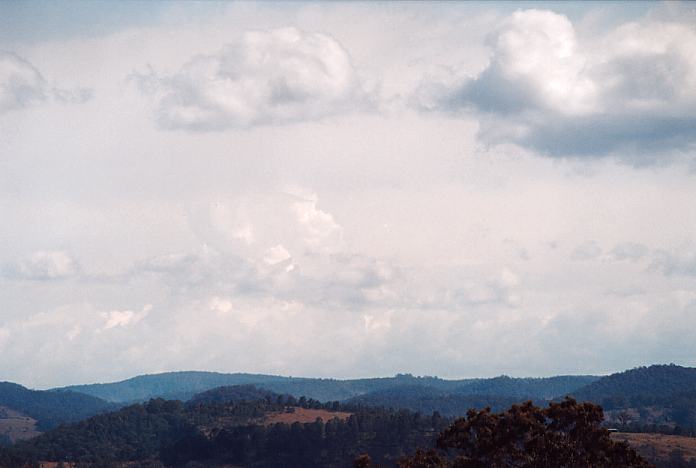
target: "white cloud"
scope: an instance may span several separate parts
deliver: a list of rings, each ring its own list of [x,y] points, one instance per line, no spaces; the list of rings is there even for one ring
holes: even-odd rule
[[[316,194],[311,193],[299,196],[297,200],[292,203],[292,207],[304,241],[309,248],[318,250],[324,253],[334,253],[340,251],[343,246],[343,228],[336,222],[331,214],[317,208],[318,199]]]
[[[688,24],[647,19],[622,25],[598,38],[579,37],[572,23],[564,15],[544,10],[527,10],[516,12],[501,22],[489,39],[491,52],[489,64],[474,77],[455,71],[447,80],[425,81],[415,99],[423,108],[453,112],[471,111],[481,119],[481,137],[489,143],[513,142],[552,156],[577,156],[615,154],[620,150],[634,152],[623,159],[638,163],[643,162],[641,154],[660,158],[665,150],[689,148],[696,140],[696,29]]]
[[[79,269],[76,261],[66,251],[36,251],[20,261],[15,265],[9,268],[9,276],[23,279],[36,280],[53,280],[69,278],[76,275]]]
[[[145,318],[152,309],[152,305],[146,304],[141,311],[137,312],[130,310],[121,310],[123,311],[115,310],[102,313],[102,316],[105,322],[101,330],[107,330],[118,327],[125,327],[137,324]]]
[[[294,189],[290,191],[268,190],[264,193],[245,193],[229,199],[222,198],[195,208],[195,228],[198,232],[202,240],[220,252],[231,253],[255,261],[262,260],[269,264],[279,263],[290,258],[309,254],[329,254],[340,253],[345,249],[344,230],[331,213],[321,209],[317,194],[303,189]]]
[[[238,41],[227,45],[217,54],[196,56],[186,63],[177,74],[161,78],[154,75],[133,75],[144,91],[154,91],[159,99],[158,121],[163,127],[172,129],[213,130],[318,119],[335,114],[364,108],[368,102],[367,95],[362,89],[347,52],[336,40],[327,34],[306,32],[290,27],[274,30],[245,32]]]
[[[88,39],[18,42],[15,50],[45,78],[43,103],[0,116],[0,258],[3,268],[0,334],[3,349],[2,376],[22,383],[52,385],[123,378],[140,373],[189,368],[342,377],[391,374],[406,371],[455,377],[508,373],[523,375],[614,370],[661,360],[693,364],[695,266],[692,233],[696,232],[694,173],[681,163],[641,169],[609,159],[552,159],[539,157],[553,142],[564,155],[596,145],[593,156],[613,152],[628,160],[673,137],[687,139],[692,96],[689,22],[651,16],[616,28],[631,13],[587,26],[594,18],[561,14],[579,7],[552,4],[557,11],[511,14],[516,5],[453,3],[431,4],[333,3],[231,3],[215,18],[137,26]],[[422,104],[443,112],[416,112],[403,104],[423,75],[439,69],[450,79],[433,80]],[[139,80],[155,98],[151,102],[123,78],[150,63],[153,71]],[[234,129],[222,132],[161,131],[152,122],[155,113],[179,129]],[[636,122],[643,124],[639,151],[620,150],[636,132]],[[351,112],[369,105],[371,96],[382,96],[376,113]],[[82,102],[82,87],[96,90],[85,105],[63,106],[62,101]],[[284,79],[293,92],[283,98],[276,85]],[[263,53],[274,66],[261,66],[251,58]],[[588,261],[573,261],[573,250],[594,238],[578,252]],[[362,91],[379,80],[379,94]],[[593,3],[579,6],[594,15]],[[154,304],[145,318],[143,304]],[[277,32],[288,23],[297,29]]]
[[[263,259],[264,262],[270,265],[274,265],[285,261],[291,258],[290,253],[281,245],[279,244],[275,246],[268,249],[264,258]]]

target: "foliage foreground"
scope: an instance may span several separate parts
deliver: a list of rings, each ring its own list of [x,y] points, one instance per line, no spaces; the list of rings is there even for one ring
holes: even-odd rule
[[[488,408],[481,410],[470,410],[465,418],[460,418],[441,433],[437,440],[437,450],[418,450],[413,456],[402,458],[399,463],[400,468],[581,468],[652,467],[624,442],[612,441],[609,431],[600,426],[603,419],[602,407],[589,403],[579,403],[570,397],[561,402],[553,403],[543,410],[529,402],[519,405],[514,405],[506,412],[494,413]],[[373,466],[369,456],[364,455],[355,460],[355,468],[368,468]]]

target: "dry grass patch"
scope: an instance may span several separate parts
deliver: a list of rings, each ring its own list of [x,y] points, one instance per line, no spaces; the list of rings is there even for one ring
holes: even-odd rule
[[[28,440],[41,434],[36,427],[37,421],[17,411],[4,407],[0,406],[0,435],[6,435],[13,443],[19,440]]]
[[[612,439],[619,441],[626,441],[642,455],[648,458],[659,459],[665,459],[669,458],[670,454],[675,451],[680,451],[685,460],[696,460],[696,438],[683,436],[648,433],[616,433],[612,435]]]
[[[309,409],[298,407],[289,407],[283,412],[276,412],[268,413],[264,418],[262,422],[266,426],[278,423],[292,424],[296,422],[301,423],[311,423],[316,421],[319,417],[325,422],[335,418],[342,420],[346,420],[353,414],[346,412],[337,412],[320,409]]]

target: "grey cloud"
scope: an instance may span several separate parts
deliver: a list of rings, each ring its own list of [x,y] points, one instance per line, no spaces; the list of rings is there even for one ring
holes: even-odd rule
[[[81,88],[69,89],[53,88],[51,92],[52,95],[56,101],[66,104],[82,104],[93,98],[94,94],[94,90],[90,88]]]
[[[667,276],[696,276],[696,254],[689,252],[682,253],[680,254],[663,250],[659,250],[653,253],[653,260],[650,266],[650,270],[658,271]]]
[[[325,34],[303,32],[292,27],[274,30],[246,32],[237,42],[227,45],[217,54],[195,56],[173,75],[160,78],[151,68],[145,75],[136,73],[132,77],[143,92],[157,95],[158,101],[157,119],[162,128],[210,131],[316,119],[369,106],[370,99],[363,89],[351,63],[349,55],[335,39]]]
[[[210,291],[223,290],[229,293],[252,294],[261,288],[260,280],[255,267],[248,261],[233,255],[214,252],[206,252],[202,254],[172,254],[153,257],[139,262],[128,271],[125,276],[131,278],[136,278],[142,275],[155,275],[175,293],[189,293],[196,290]]]
[[[583,261],[590,260],[594,259],[598,257],[602,254],[602,249],[596,241],[588,241],[576,247],[571,254],[571,258],[574,260]]]
[[[183,297],[205,297],[214,295],[261,298],[300,303],[325,310],[366,310],[378,307],[387,307],[461,310],[473,307],[502,305],[516,307],[521,299],[517,294],[519,278],[508,270],[481,278],[472,271],[464,270],[438,269],[433,278],[417,270],[405,270],[394,262],[357,254],[310,254],[289,258],[277,263],[269,264],[263,260],[256,261],[218,252],[209,251],[204,253],[163,255],[139,262],[123,275],[126,281],[136,281],[144,277],[154,277],[166,285],[170,292]]]
[[[623,260],[637,261],[643,259],[650,253],[650,249],[644,245],[639,243],[628,242],[624,243],[618,244],[612,249],[610,253],[614,259],[622,261]]]
[[[79,266],[75,259],[66,252],[62,251],[37,251],[14,263],[8,264],[3,268],[4,272],[3,276],[10,279],[45,281],[65,279],[75,276],[79,273]]]
[[[0,51],[0,113],[23,108],[35,103],[46,100],[48,95],[46,82],[42,75],[32,64],[15,54],[10,52]]]
[[[36,67],[22,57],[10,52],[0,51],[0,113],[25,108],[41,102],[46,102],[51,98],[58,102],[65,104],[81,104],[91,99],[94,91],[87,88],[77,88],[73,89],[54,87],[49,87],[46,80]]]
[[[385,298],[379,289],[391,281],[394,275],[394,268],[382,261],[358,255],[332,254],[328,255],[310,254],[297,259],[288,259],[271,264],[261,260],[257,262],[230,254],[211,251],[202,253],[161,255],[139,262],[121,276],[122,280],[135,281],[145,276],[155,277],[164,283],[171,292],[182,295],[232,295],[236,297],[265,297],[316,305],[326,308],[354,308],[382,302]]]
[[[692,45],[696,40],[696,30],[683,24],[651,22],[624,25],[595,43],[579,43],[572,25],[565,17],[548,11],[528,10],[517,12],[505,20],[490,38],[491,56],[489,65],[476,77],[454,75],[445,82],[425,82],[416,93],[416,101],[421,108],[452,113],[473,113],[480,118],[482,141],[491,144],[506,142],[515,143],[553,157],[601,157],[623,153],[625,162],[641,165],[663,159],[665,151],[690,150],[696,143],[696,61]]]

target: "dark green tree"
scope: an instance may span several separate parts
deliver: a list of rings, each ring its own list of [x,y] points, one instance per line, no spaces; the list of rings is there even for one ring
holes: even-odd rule
[[[639,468],[651,466],[625,443],[612,441],[608,432],[600,426],[603,419],[602,407],[589,403],[578,403],[570,397],[561,402],[552,404],[543,409],[535,406],[530,402],[513,406],[505,412],[495,414],[488,408],[481,410],[470,410],[465,418],[460,418],[441,433],[437,441],[438,451],[418,451],[414,456],[403,458],[400,462],[401,468],[566,468],[612,468],[616,467]]]

